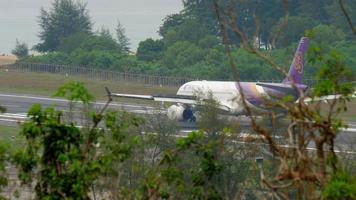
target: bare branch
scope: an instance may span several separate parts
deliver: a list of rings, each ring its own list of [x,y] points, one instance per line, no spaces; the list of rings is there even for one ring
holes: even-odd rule
[[[83,148],[83,152],[82,153],[83,157],[83,161],[85,161],[89,153],[90,145],[92,144],[94,137],[92,136],[97,128],[99,124],[102,120],[104,116],[104,113],[107,109],[112,100],[112,98],[109,94],[108,97],[108,99],[106,103],[99,113],[100,114],[95,115],[94,122],[90,130],[89,131],[89,135],[87,140]]]
[[[349,15],[344,6],[344,4],[343,0],[339,0],[339,5],[347,21],[347,22],[349,25],[354,34],[356,35],[356,29],[353,25],[352,21]]]
[[[246,101],[245,95],[242,88],[238,74],[237,70],[237,66],[232,57],[230,45],[227,32],[225,27],[231,28],[234,33],[239,37],[245,49],[252,53],[259,55],[263,58],[269,63],[282,71],[284,70],[281,68],[271,60],[257,50],[249,44],[245,34],[238,28],[235,15],[234,16],[233,12],[225,13],[225,15],[228,14],[230,22],[230,26],[227,26],[223,19],[221,15],[221,10],[217,0],[214,0],[214,7],[216,15],[218,20],[226,51],[228,56],[229,62],[233,75],[234,80],[235,80],[239,90],[242,99],[240,99],[247,114],[251,120],[251,127],[258,133],[262,135],[264,139],[268,142],[272,151],[273,152],[279,155],[285,154],[284,150],[280,149],[276,144],[268,131],[259,126],[258,125],[254,116],[251,110]],[[283,72],[287,75],[285,71]]]
[[[258,48],[253,43],[246,33],[243,24],[238,24],[240,15],[235,10],[231,8],[220,7],[219,0],[214,0],[214,6],[226,52],[233,76],[241,96],[240,100],[247,115],[251,120],[251,126],[255,132],[262,136],[264,141],[270,146],[271,151],[280,162],[278,171],[276,175],[277,184],[275,185],[266,179],[262,181],[270,188],[281,198],[287,197],[280,193],[276,190],[290,187],[295,184],[299,187],[301,182],[308,182],[317,185],[324,185],[328,179],[329,174],[326,169],[328,165],[326,161],[327,156],[325,150],[328,149],[332,155],[336,157],[334,150],[334,140],[336,136],[336,130],[333,129],[333,120],[337,113],[337,100],[333,101],[327,113],[321,112],[319,103],[314,108],[306,104],[304,91],[298,88],[293,78],[289,76],[286,70],[275,62],[266,54]],[[289,144],[286,148],[279,145],[269,129],[258,124],[247,101],[240,81],[236,63],[231,52],[232,50],[228,31],[239,39],[241,47],[251,54],[255,55],[274,69],[284,75],[289,79],[292,88],[299,94],[299,98],[298,102],[273,101],[273,99],[265,99],[265,106],[269,108],[277,108],[286,111],[290,117],[289,124],[285,131]],[[274,45],[279,33],[286,27],[288,21],[288,0],[282,0],[285,13],[284,17],[275,36],[271,41]],[[259,36],[261,22],[256,8],[253,13],[254,32],[253,41]],[[311,142],[315,142],[316,150],[315,155],[311,155],[308,151],[308,146]],[[336,160],[335,163],[331,163],[334,171],[336,170]],[[236,6],[240,6],[235,0]],[[342,0],[338,1],[342,4]]]

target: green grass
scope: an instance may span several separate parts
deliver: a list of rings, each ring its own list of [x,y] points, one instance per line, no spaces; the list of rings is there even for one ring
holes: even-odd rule
[[[0,142],[9,146],[11,148],[9,149],[14,149],[17,147],[21,147],[21,146],[23,142],[23,138],[19,135],[20,129],[20,127],[16,126],[15,127],[11,126],[2,126],[1,124],[0,129]]]
[[[51,96],[56,90],[58,88],[66,82],[73,81],[78,81],[83,82],[88,89],[94,96],[97,100],[102,100],[106,99],[106,94],[105,87],[107,87],[113,92],[123,93],[142,94],[175,94],[178,88],[170,87],[165,87],[151,86],[139,84],[125,82],[103,81],[80,77],[66,77],[62,75],[58,75],[46,73],[18,72],[12,72],[0,71],[0,92],[17,93]]]

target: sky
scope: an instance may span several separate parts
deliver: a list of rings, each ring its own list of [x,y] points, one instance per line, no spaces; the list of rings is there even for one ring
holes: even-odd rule
[[[102,27],[109,28],[113,33],[118,20],[122,24],[126,31],[126,35],[130,40],[130,46],[132,51],[136,51],[139,42],[149,38],[159,38],[157,31],[163,20],[168,14],[177,13],[183,8],[181,0],[81,0],[87,3],[87,7],[94,24],[94,30],[98,30]],[[31,47],[39,42],[38,35],[40,29],[38,25],[38,17],[40,14],[40,8],[43,7],[47,10],[50,6],[52,0],[0,0],[0,54],[9,54],[14,47],[17,39],[22,42],[26,43]]]

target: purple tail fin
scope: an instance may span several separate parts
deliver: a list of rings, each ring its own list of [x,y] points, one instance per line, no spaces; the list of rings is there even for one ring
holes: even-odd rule
[[[304,57],[306,50],[307,52],[308,44],[308,39],[307,37],[303,37],[300,41],[297,49],[294,56],[293,61],[291,65],[289,70],[288,75],[283,81],[282,83],[291,83],[292,78],[296,84],[302,84],[304,69]]]

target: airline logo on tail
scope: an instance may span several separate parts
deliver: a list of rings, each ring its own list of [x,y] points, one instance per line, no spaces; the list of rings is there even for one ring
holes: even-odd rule
[[[306,53],[308,46],[308,39],[307,37],[303,37],[300,41],[291,65],[289,70],[288,75],[283,81],[283,83],[287,83],[288,84],[292,82],[292,80],[297,84],[302,84],[303,75],[304,69],[304,54]]]
[[[296,71],[300,74],[304,73],[303,72],[303,64],[304,66],[303,61],[303,56],[301,52],[298,52],[295,59],[295,63],[294,63]]]

